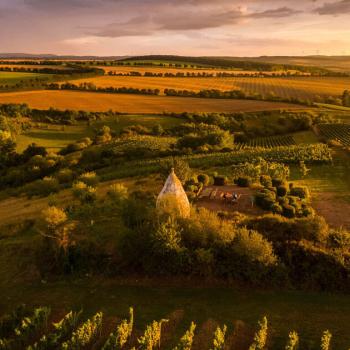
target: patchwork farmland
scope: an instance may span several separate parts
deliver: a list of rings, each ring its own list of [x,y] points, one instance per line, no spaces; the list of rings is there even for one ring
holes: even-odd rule
[[[195,91],[215,89],[223,91],[236,90],[241,90],[248,94],[258,94],[264,96],[273,95],[284,98],[297,98],[305,100],[316,101],[318,97],[324,97],[331,96],[340,97],[345,89],[350,88],[350,78],[344,77],[242,77],[173,77],[144,77],[122,76],[102,76],[96,78],[77,80],[73,83],[78,84],[88,82],[102,88],[111,87],[129,87],[142,89],[145,88],[160,89],[161,93],[165,89],[188,90]],[[138,72],[138,67],[134,69]]]

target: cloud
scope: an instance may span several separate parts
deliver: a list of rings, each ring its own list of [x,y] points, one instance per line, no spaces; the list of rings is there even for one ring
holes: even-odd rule
[[[250,15],[249,17],[254,18],[279,18],[292,16],[300,13],[303,11],[293,9],[286,7],[279,7],[281,8],[273,9],[269,9],[262,12],[257,12]]]
[[[350,12],[350,0],[343,0],[335,2],[322,4],[324,5],[315,9],[315,12],[321,15],[334,15],[349,14]]]
[[[166,7],[161,10],[155,11],[150,11],[150,14],[135,17],[125,22],[114,22],[106,25],[101,28],[97,28],[87,33],[89,35],[112,37],[135,36],[143,36],[162,31],[189,31],[216,28],[232,25],[236,25],[245,20],[249,20],[268,18],[279,18],[292,16],[301,12],[287,7],[282,7],[275,9],[268,9],[264,11],[256,12],[247,12],[238,7],[225,10],[211,6],[201,9],[191,6],[185,6],[176,10]],[[206,0],[192,0],[197,2]]]

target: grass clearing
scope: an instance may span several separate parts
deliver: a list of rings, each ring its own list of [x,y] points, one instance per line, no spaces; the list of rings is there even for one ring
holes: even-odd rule
[[[90,111],[107,111],[111,109],[123,113],[133,113],[160,114],[164,112],[170,112],[181,113],[185,111],[190,112],[224,112],[228,113],[285,109],[298,110],[306,107],[286,103],[248,100],[214,99],[189,98],[157,96],[153,96],[121,94],[96,93],[92,92],[55,91],[43,90],[45,91],[36,91],[5,93],[0,94],[0,103],[27,103],[31,108],[46,109],[51,107],[61,109],[85,110]]]
[[[291,180],[297,184],[306,186],[311,189],[312,199],[312,203],[318,214],[324,217],[330,226],[335,227],[343,227],[350,230],[350,218],[348,214],[350,211],[350,177],[349,179],[350,164],[345,162],[341,164],[337,161],[335,165],[314,165],[309,167],[311,170],[308,175],[303,178],[300,173],[297,167],[291,167]]]
[[[319,141],[317,137],[313,131],[303,131],[301,132],[297,132],[292,134],[293,138],[297,145],[298,144],[309,144],[318,143]]]

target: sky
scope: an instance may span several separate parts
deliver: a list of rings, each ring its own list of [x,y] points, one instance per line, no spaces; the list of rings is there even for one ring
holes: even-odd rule
[[[350,0],[236,0],[0,0],[0,52],[44,54],[113,56],[159,54],[167,54],[201,56],[251,56],[274,55],[350,55]]]

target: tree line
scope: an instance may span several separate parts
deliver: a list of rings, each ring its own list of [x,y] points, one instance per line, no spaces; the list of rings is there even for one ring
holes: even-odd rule
[[[227,77],[281,77],[304,76],[311,76],[307,73],[293,72],[288,71],[286,72],[274,72],[270,73],[262,72],[236,72],[232,73],[228,72],[215,72],[211,73],[207,72],[178,72],[174,73],[168,72],[163,73],[161,72],[146,72],[142,73],[137,71],[133,71],[125,73],[113,71],[109,71],[107,74],[110,76],[127,76],[150,77],[174,77],[172,78],[181,77],[192,77],[205,78],[220,77],[218,78]]]
[[[54,83],[45,85],[48,90],[66,90],[98,92],[105,93],[131,94],[154,95],[159,95],[160,91],[159,89],[154,89],[146,88],[142,89],[129,87],[97,87],[92,83],[82,83],[78,85],[77,84],[67,82],[67,83],[62,84]]]

